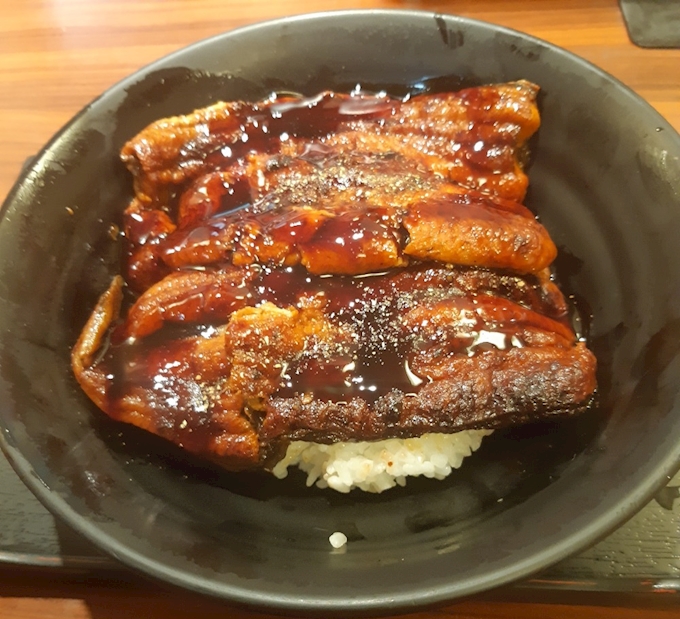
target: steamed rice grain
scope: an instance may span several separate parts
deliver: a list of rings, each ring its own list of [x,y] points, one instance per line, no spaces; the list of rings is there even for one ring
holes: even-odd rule
[[[430,433],[417,438],[403,439],[390,439],[372,442],[351,442],[328,445],[302,441],[292,442],[288,447],[285,457],[277,463],[272,472],[277,478],[285,478],[288,473],[288,467],[296,465],[307,474],[307,487],[315,484],[320,488],[327,488],[346,493],[355,487],[368,492],[378,493],[398,485],[405,486],[407,477],[424,476],[430,478],[443,479],[462,464],[464,458],[470,455],[480,447],[483,437],[491,434],[492,430],[469,430],[453,434]]]

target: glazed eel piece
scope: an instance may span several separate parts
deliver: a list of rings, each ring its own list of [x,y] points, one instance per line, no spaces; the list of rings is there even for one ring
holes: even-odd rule
[[[395,136],[407,150],[421,152],[431,158],[434,173],[444,173],[452,180],[472,187],[489,189],[497,195],[517,201],[524,199],[528,181],[521,168],[516,152],[538,128],[540,121],[535,103],[538,87],[525,80],[505,84],[482,86],[449,93],[416,96],[405,100],[362,94],[356,96],[327,92],[308,98],[274,97],[258,102],[221,102],[186,115],[163,119],[153,123],[127,143],[122,150],[122,158],[133,174],[137,196],[146,204],[159,204],[167,195],[167,191],[212,170],[226,168],[234,161],[254,151],[275,153],[287,142],[323,140],[328,136],[355,130],[365,135]]]
[[[261,271],[220,281],[222,294],[233,302],[211,326],[211,307],[190,307],[197,297],[210,298],[201,288],[194,298],[182,292],[179,275],[171,280],[178,284],[173,303],[166,297],[153,307],[140,300],[113,331],[112,344],[101,350],[108,320],[115,321],[122,280],[118,277],[101,299],[73,352],[73,370],[86,393],[106,414],[167,438],[184,448],[235,470],[268,465],[292,438],[327,443],[342,440],[372,440],[478,428],[495,428],[550,416],[575,414],[583,409],[595,387],[595,358],[569,327],[563,297],[536,278],[475,269],[419,266],[365,278],[316,278],[299,269]],[[143,326],[150,315],[156,330]],[[164,294],[173,287],[166,281]]]
[[[313,274],[359,274],[404,266],[411,260],[433,260],[470,266],[482,266],[525,272],[538,272],[550,265],[557,252],[547,232],[528,209],[518,203],[465,188],[424,172],[415,159],[326,147],[315,152],[313,164],[304,158],[287,159],[272,172],[269,161],[260,162],[252,177],[261,179],[260,196],[248,207],[220,213],[223,196],[215,196],[205,187],[204,178],[185,192],[179,205],[179,227],[159,248],[163,263],[174,269],[187,266],[232,262],[238,266],[262,262],[277,266],[301,264]],[[345,239],[341,245],[335,241],[340,235]],[[197,215],[199,198],[202,213]]]
[[[308,99],[271,99],[256,103],[225,103],[154,123],[125,145],[121,156],[133,175],[136,194],[123,219],[129,256],[125,280],[139,292],[181,267],[222,263],[288,265],[301,263],[313,273],[357,274],[402,266],[414,260],[431,260],[536,273],[553,261],[556,250],[546,231],[521,204],[528,181],[521,167],[526,140],[538,129],[539,118],[535,103],[536,87],[526,81],[464,90],[459,93],[417,96],[405,102],[387,97],[341,95],[328,92]],[[343,248],[334,242],[339,228],[353,228]]]

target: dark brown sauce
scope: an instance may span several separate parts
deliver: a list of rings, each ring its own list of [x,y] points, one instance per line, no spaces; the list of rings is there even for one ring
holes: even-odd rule
[[[234,251],[239,252],[250,263],[262,262],[280,266],[292,257],[295,263],[298,250],[304,253],[312,272],[325,273],[339,264],[345,266],[346,272],[375,271],[381,268],[381,254],[397,255],[404,243],[402,228],[384,223],[380,209],[362,208],[361,204],[354,204],[352,210],[328,215],[303,209],[272,209],[254,213],[247,205],[241,207],[229,206],[227,215],[219,213],[195,226],[178,230],[163,242],[162,253],[171,262],[176,259],[181,264],[207,265],[230,260]]]
[[[179,229],[168,241],[169,230],[150,215],[142,224],[131,222],[126,231],[129,244],[127,273],[138,291],[168,274],[161,254],[189,254],[199,245],[196,258],[177,261],[183,264],[208,264],[228,258],[228,249],[222,247],[223,237],[230,220],[241,221],[236,213],[248,210],[258,196],[246,175],[245,158],[252,153],[277,153],[284,142],[293,139],[310,139],[299,159],[312,165],[325,166],[332,158],[323,142],[325,137],[358,121],[399,133],[406,118],[407,132],[418,132],[418,117],[409,118],[408,113],[400,115],[403,107],[409,105],[409,97],[402,99],[359,92],[348,95],[326,92],[314,97],[274,97],[261,103],[235,103],[224,118],[210,120],[198,127],[196,137],[185,145],[178,161],[180,167],[200,160],[205,174],[184,186],[175,188],[166,208],[170,214],[178,211],[177,224]],[[515,183],[512,177],[503,181],[502,175],[516,170],[512,146],[512,122],[489,120],[488,113],[498,104],[500,95],[492,88],[474,88],[451,95],[439,95],[444,101],[453,96],[455,105],[462,105],[469,121],[465,130],[455,136],[456,149],[443,149],[441,156],[453,158],[470,166],[470,177],[487,178],[499,187]],[[270,231],[275,242],[299,241],[300,237],[308,239],[316,230],[312,222],[288,221],[284,218],[253,212],[253,216]],[[482,204],[470,206],[480,218],[494,219],[498,206],[488,203],[488,209]],[[523,206],[507,207],[526,216],[532,216]],[[426,136],[433,129],[424,117],[422,130]],[[363,250],[354,251],[348,247],[344,257],[348,260]],[[383,238],[396,235],[402,241],[404,230],[395,230]],[[268,210],[266,197],[259,201],[258,209]],[[148,244],[155,245],[152,250],[140,251],[140,247]],[[455,216],[456,203],[444,215]],[[180,265],[171,259],[168,263],[173,269]],[[316,252],[318,248],[310,247],[309,252]]]
[[[438,198],[429,200],[417,205],[411,210],[410,215],[415,219],[421,218],[438,219],[445,221],[467,220],[485,222],[491,222],[501,225],[508,223],[508,213],[519,215],[528,219],[535,219],[529,210],[519,204],[509,203],[498,204],[481,196],[466,194],[447,194],[446,199]]]
[[[344,211],[338,207],[328,214],[320,210],[271,205],[270,209],[259,204],[256,209],[224,195],[221,199],[222,209],[205,220],[178,230],[163,241],[161,251],[171,266],[194,265],[208,265],[230,260],[237,251],[247,263],[268,263],[273,266],[295,263],[299,260],[298,252],[303,253],[303,261],[311,272],[345,274],[379,271],[399,263],[408,237],[399,210],[372,206],[359,200],[348,201]],[[441,220],[443,226],[456,221],[492,223],[500,228],[508,223],[514,215],[533,220],[533,215],[524,206],[508,201],[495,202],[480,194],[469,193],[449,193],[430,196],[411,208],[406,216],[410,222]]]
[[[107,410],[113,418],[124,418],[131,411],[125,410],[123,397],[133,394],[143,394],[145,410],[150,413],[147,418],[154,424],[156,433],[169,438],[191,451],[202,451],[216,433],[212,423],[209,404],[202,394],[203,385],[200,373],[190,362],[192,345],[190,340],[182,339],[189,333],[196,333],[196,329],[181,329],[171,333],[160,333],[143,340],[127,342],[111,349],[102,362],[102,369],[112,378],[107,394],[108,406]]]
[[[282,142],[292,138],[309,138],[322,137],[336,131],[341,124],[356,120],[372,120],[384,118],[392,114],[400,104],[398,100],[370,95],[350,96],[323,93],[316,97],[275,100],[270,105],[243,104],[239,113],[230,117],[226,121],[214,121],[207,124],[208,133],[215,135],[229,135],[232,141],[209,154],[205,160],[209,166],[223,168],[252,151],[265,153],[277,150]]]
[[[403,243],[401,229],[381,222],[380,212],[372,209],[356,209],[324,220],[318,228],[299,243],[300,250],[303,254],[304,262],[310,271],[317,273],[341,272],[350,273],[372,272],[391,266],[390,259],[400,253]]]
[[[132,288],[140,292],[168,274],[169,270],[162,260],[161,253],[161,243],[175,230],[175,226],[166,212],[159,209],[153,210],[142,210],[126,213],[124,221],[124,242],[127,259],[126,279]]]
[[[430,378],[415,374],[410,365],[414,356],[435,345],[444,354],[474,355],[492,348],[505,349],[522,345],[521,332],[526,326],[569,335],[568,318],[550,319],[522,305],[488,294],[482,285],[476,295],[465,292],[459,278],[467,276],[474,270],[436,268],[420,265],[393,272],[357,277],[317,277],[300,267],[277,269],[260,268],[252,281],[235,284],[233,291],[220,288],[219,297],[208,286],[194,291],[173,310],[187,319],[165,327],[148,338],[117,343],[110,347],[102,362],[102,369],[113,378],[109,395],[111,412],[125,394],[141,389],[160,423],[175,424],[178,410],[191,417],[191,428],[202,424],[206,404],[199,396],[202,388],[200,372],[189,362],[192,337],[215,337],[216,329],[209,324],[222,325],[235,308],[271,302],[281,307],[306,305],[313,299],[334,324],[350,324],[357,341],[334,356],[319,356],[313,348],[291,360],[282,371],[279,390],[274,395],[285,398],[312,392],[318,400],[347,401],[357,397],[372,402],[395,389],[413,394]],[[419,330],[402,322],[408,312],[435,305],[465,314],[465,325],[455,334],[451,329]],[[527,278],[526,304],[540,305],[528,292],[539,286]],[[192,317],[201,317],[201,323],[187,324]],[[201,314],[202,307],[210,310]]]
[[[293,138],[312,138],[323,137],[336,130],[344,123],[359,120],[379,120],[388,117],[400,106],[400,101],[383,96],[360,94],[350,97],[333,93],[323,93],[317,97],[282,98],[258,104],[245,103],[237,104],[227,118],[207,122],[198,133],[197,137],[185,145],[178,166],[183,166],[183,159],[194,162],[197,158],[202,160],[208,173],[186,187],[178,188],[179,196],[173,190],[166,206],[172,213],[177,207],[179,228],[186,230],[199,223],[248,206],[253,200],[252,191],[242,168],[245,156],[252,152],[269,153],[279,151],[281,143]],[[127,256],[127,273],[135,288],[140,290],[163,277],[168,272],[159,260],[159,251],[140,251],[140,247],[150,243],[156,245],[170,234],[165,226],[151,215],[144,213],[142,222],[126,218]],[[220,227],[220,222],[211,221],[197,236],[203,238],[214,236],[212,229]],[[155,210],[146,213],[162,213],[165,211]]]
[[[372,402],[393,390],[399,390],[405,393],[416,393],[421,385],[429,381],[429,377],[417,375],[411,368],[413,356],[418,352],[435,345],[447,353],[471,356],[492,348],[505,349],[524,345],[520,333],[523,328],[532,327],[556,332],[569,337],[570,332],[564,321],[555,321],[520,306],[486,294],[464,295],[453,287],[437,290],[426,286],[420,287],[414,279],[393,273],[356,278],[314,278],[298,270],[288,269],[286,275],[278,274],[275,287],[264,279],[267,300],[281,303],[281,289],[304,291],[308,294],[322,294],[326,301],[326,310],[332,319],[351,324],[360,344],[351,357],[347,355],[332,359],[302,358],[290,366],[282,379],[282,387],[276,395],[283,397],[312,392],[319,400],[346,401],[356,397]],[[402,327],[400,320],[408,311],[433,302],[432,295],[440,303],[465,314],[466,322],[463,331],[453,334],[447,329],[438,331],[436,340],[419,338],[416,331]]]
[[[230,213],[236,209],[248,207],[251,201],[251,189],[248,179],[237,170],[231,173],[213,172],[205,175],[196,180],[180,197],[178,215],[178,228],[186,229],[197,225],[206,220]]]

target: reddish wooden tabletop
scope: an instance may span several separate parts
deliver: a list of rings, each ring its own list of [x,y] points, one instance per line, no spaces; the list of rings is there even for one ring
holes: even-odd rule
[[[680,50],[642,49],[630,44],[616,0],[369,0],[142,0],[26,0],[4,3],[0,20],[0,198],[8,192],[24,161],[35,152],[82,107],[108,87],[147,63],[192,42],[249,23],[291,14],[347,8],[402,8],[431,10],[474,17],[524,31],[575,52],[616,76],[654,106],[676,129],[680,130]],[[18,572],[11,574],[0,572],[0,618],[7,619],[112,619],[116,618],[163,619],[263,616],[246,614],[223,604],[148,584],[122,584],[109,580],[95,582]],[[680,616],[680,601],[676,612],[671,601],[661,604],[644,599],[625,599],[625,605],[565,605],[493,601],[499,598],[489,594],[444,608],[410,616],[414,619],[442,617],[473,618],[526,618],[563,617],[639,619]],[[589,604],[606,604],[596,597],[589,600]]]

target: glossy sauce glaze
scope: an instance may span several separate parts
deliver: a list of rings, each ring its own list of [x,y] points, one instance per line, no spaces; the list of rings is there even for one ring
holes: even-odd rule
[[[243,159],[252,152],[275,152],[283,141],[296,137],[321,137],[337,129],[340,124],[354,118],[375,119],[389,114],[397,103],[384,97],[360,96],[348,98],[324,92],[316,97],[271,99],[264,104],[236,103],[226,118],[208,120],[197,127],[195,137],[182,145],[179,168],[200,160],[206,169],[218,171],[198,179],[188,192],[189,184],[164,189],[159,207],[148,210],[134,202],[124,215],[124,229],[126,245],[126,273],[129,284],[138,291],[143,290],[169,273],[171,269],[162,261],[166,239],[178,226],[172,222],[178,212],[185,214],[177,222],[185,231],[199,222],[249,206],[253,199],[251,184],[243,174]],[[199,241],[221,229],[222,223],[218,220],[193,233],[187,233],[193,241]],[[134,156],[123,154],[131,166],[137,165]]]
[[[312,235],[318,222],[297,216],[267,215],[269,208],[278,211],[287,205],[271,201],[262,191],[263,172],[249,170],[247,160],[255,153],[272,155],[267,162],[267,170],[291,164],[286,156],[277,155],[285,144],[302,143],[296,160],[321,168],[333,161],[333,152],[323,141],[339,132],[354,128],[379,135],[398,134],[426,159],[435,148],[437,156],[450,163],[455,182],[469,181],[484,186],[508,175],[507,183],[516,177],[523,187],[526,181],[516,161],[518,135],[523,133],[521,106],[514,105],[517,119],[503,109],[504,94],[496,89],[481,87],[446,96],[421,106],[408,97],[404,100],[358,92],[350,95],[323,93],[315,97],[274,97],[259,103],[235,103],[220,117],[209,115],[197,119],[192,138],[185,141],[167,164],[188,172],[180,184],[167,186],[160,193],[163,202],[152,209],[154,217],[130,208],[124,226],[128,249],[127,272],[129,283],[140,292],[178,266],[209,263],[225,258],[237,234],[247,246],[249,230],[230,231],[231,223],[252,219],[265,229],[251,234],[269,236],[264,242],[277,244],[277,237]],[[128,148],[124,158],[133,170],[143,167],[145,153],[153,148],[152,140],[140,138],[139,143]],[[441,136],[436,116],[438,108],[455,110],[454,118]],[[376,168],[396,154],[388,151],[367,161],[366,165]],[[378,231],[378,236],[403,236],[403,231]],[[279,254],[274,253],[272,263],[291,263]],[[493,217],[493,210],[477,208],[481,216]],[[341,168],[336,175],[336,183],[343,184],[343,173]],[[521,187],[513,191],[517,199],[524,195]],[[323,260],[315,272],[322,273]],[[166,216],[177,223],[169,225]]]
[[[325,401],[348,401],[356,397],[372,402],[394,390],[408,394],[417,392],[420,385],[432,379],[426,375],[417,375],[412,368],[413,357],[435,346],[440,354],[472,356],[493,348],[504,350],[525,345],[522,336],[523,329],[532,328],[558,334],[571,344],[573,337],[567,314],[550,318],[506,299],[483,292],[469,294],[456,287],[455,277],[448,277],[446,272],[417,267],[404,271],[350,278],[341,277],[316,278],[298,269],[270,272],[258,282],[258,292],[264,300],[273,302],[292,301],[291,292],[322,299],[324,310],[331,320],[349,324],[356,337],[356,346],[337,357],[323,357],[315,354],[303,355],[282,372],[281,388],[275,396],[286,397],[307,393]],[[450,316],[435,327],[429,323],[443,311]],[[415,312],[415,324],[407,318]],[[417,315],[418,310],[425,310],[422,318]]]
[[[411,368],[414,357],[436,348],[436,354],[472,356],[491,349],[503,350],[524,346],[523,331],[530,328],[558,335],[568,346],[574,339],[565,307],[550,297],[537,279],[474,269],[419,266],[356,277],[316,277],[299,266],[274,269],[259,267],[241,271],[228,285],[195,287],[186,295],[166,307],[166,325],[147,338],[126,338],[125,324],[120,325],[103,360],[102,369],[114,379],[115,389],[110,392],[111,403],[138,387],[156,395],[150,405],[158,411],[165,406],[164,416],[170,417],[178,404],[193,410],[204,408],[203,400],[195,398],[205,377],[188,361],[192,338],[224,338],[218,329],[236,310],[272,303],[279,307],[318,307],[333,325],[348,327],[354,336],[330,356],[310,337],[303,352],[290,358],[281,368],[278,388],[273,395],[284,398],[308,393],[323,401],[346,401],[359,396],[370,403],[396,389],[406,393],[416,393],[421,385],[431,379],[426,375],[419,375]]]
[[[205,158],[210,167],[224,168],[250,152],[272,152],[279,149],[281,142],[293,138],[308,138],[321,137],[337,131],[341,124],[356,120],[377,120],[386,118],[398,108],[400,102],[383,96],[361,95],[349,97],[332,93],[322,93],[316,97],[285,98],[279,99],[274,97],[269,105],[243,104],[240,112],[226,120],[209,120],[201,131],[210,135],[233,136],[231,143],[215,150]],[[191,151],[193,145],[189,144],[186,151]],[[204,139],[199,137],[197,145]]]

